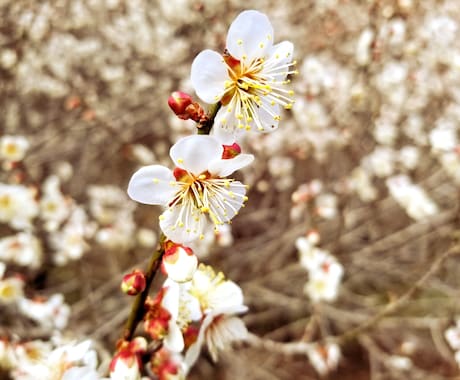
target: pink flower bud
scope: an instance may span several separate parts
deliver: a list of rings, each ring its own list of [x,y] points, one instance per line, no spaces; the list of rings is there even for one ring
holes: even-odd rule
[[[223,145],[224,150],[222,155],[222,159],[230,159],[235,157],[241,153],[241,147],[236,143],[231,144],[233,145]]]
[[[186,282],[191,280],[193,275],[196,270],[199,261],[190,248],[177,244],[173,244],[168,248],[167,248],[163,257],[163,269],[171,280],[178,282]]]
[[[193,103],[193,100],[190,95],[180,91],[174,91],[168,99],[168,104],[175,114],[180,118],[186,120],[190,118],[190,114],[186,111],[187,107]]]
[[[146,286],[146,281],[144,273],[139,270],[134,270],[134,271],[124,276],[121,285],[121,289],[125,294],[133,296],[138,294],[144,290]]]

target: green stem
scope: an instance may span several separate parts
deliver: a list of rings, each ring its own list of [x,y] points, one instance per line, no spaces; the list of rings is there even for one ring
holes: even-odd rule
[[[198,127],[198,134],[201,135],[209,135],[210,132],[213,126],[215,117],[221,106],[220,102],[217,103],[212,105],[211,106],[208,113],[208,118],[204,123],[200,123]]]
[[[160,247],[152,255],[145,273],[146,281],[146,286],[144,290],[137,295],[132,306],[131,311],[123,331],[122,339],[128,341],[132,340],[133,336],[138,324],[142,321],[145,313],[144,305],[150,290],[151,285],[160,266],[161,260],[164,253],[164,248],[163,243],[165,239],[163,233],[160,238]]]

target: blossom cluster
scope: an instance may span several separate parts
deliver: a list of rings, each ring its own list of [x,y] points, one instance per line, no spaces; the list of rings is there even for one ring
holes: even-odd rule
[[[338,295],[339,288],[343,274],[343,268],[336,258],[327,251],[316,247],[320,239],[317,231],[310,231],[307,236],[297,238],[295,243],[298,251],[301,266],[307,270],[309,274],[309,279],[304,288],[304,291],[313,302],[317,302],[324,301],[328,302],[335,301]]]
[[[211,267],[198,263],[198,257],[205,256],[207,249],[203,245],[210,233],[214,233],[222,246],[232,241],[229,224],[247,201],[247,186],[233,177],[234,173],[252,163],[255,157],[251,154],[243,153],[240,143],[243,131],[270,132],[276,129],[281,118],[280,107],[290,109],[293,104],[293,92],[285,87],[289,82],[288,75],[294,73],[292,60],[293,44],[286,41],[273,45],[273,29],[267,16],[257,11],[243,11],[232,23],[228,32],[225,52],[221,54],[207,49],[196,57],[191,67],[191,82],[199,98],[212,106],[208,113],[188,94],[178,91],[172,94],[167,103],[180,120],[192,120],[198,124],[198,134],[180,137],[168,152],[174,168],[156,164],[141,167],[130,179],[127,191],[131,198],[140,203],[163,206],[164,210],[159,217],[159,225],[161,229],[160,250],[162,254],[161,268],[168,278],[154,299],[147,298],[144,305],[143,324],[145,331],[153,341],[162,342],[162,348],[151,356],[149,370],[161,379],[184,378],[198,358],[202,346],[206,344],[213,360],[217,360],[217,352],[237,340],[244,340],[247,336],[246,326],[237,315],[247,311],[241,289],[233,282],[225,279],[222,273],[215,273]],[[129,362],[129,367],[140,372],[143,370],[139,361],[139,352],[130,348],[133,341],[121,340],[110,369],[116,368],[119,361]],[[136,270],[124,277],[122,288],[125,293],[132,295],[143,294],[148,282],[141,271]]]

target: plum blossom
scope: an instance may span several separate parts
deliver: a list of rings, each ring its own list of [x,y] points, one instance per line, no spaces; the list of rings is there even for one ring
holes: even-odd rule
[[[14,162],[21,161],[25,156],[26,152],[30,145],[28,141],[25,137],[21,136],[12,136],[6,135],[0,138],[0,158],[8,162]]]
[[[145,204],[162,205],[168,207],[160,217],[160,226],[167,238],[177,243],[185,243],[204,238],[204,232],[210,220],[214,225],[216,230],[222,225],[229,222],[238,212],[247,198],[245,186],[240,182],[226,177],[235,171],[251,163],[254,157],[249,154],[239,154],[233,158],[221,159],[225,149],[213,136],[193,135],[180,139],[171,149],[169,154],[176,166],[174,171],[160,165],[153,165],[142,167],[132,177],[128,186],[128,194],[132,199]]]
[[[293,46],[291,42],[286,41],[273,45],[274,34],[272,25],[266,15],[253,10],[243,12],[234,20],[229,29],[226,42],[226,51],[223,55],[211,50],[205,50],[196,57],[191,67],[191,80],[197,94],[205,103],[219,103],[223,105],[216,115],[213,133],[225,144],[231,144],[235,139],[237,132],[243,130],[253,130],[266,132],[276,129],[281,118],[280,113],[280,106],[289,109],[293,106],[293,92],[284,87],[288,84],[287,75],[293,73],[291,67],[296,63],[292,61]]]

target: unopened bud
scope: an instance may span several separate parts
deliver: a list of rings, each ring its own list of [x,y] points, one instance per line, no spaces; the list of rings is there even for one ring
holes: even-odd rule
[[[233,145],[223,145],[224,150],[222,155],[222,159],[230,159],[235,157],[241,153],[241,147],[236,143],[231,144]]]
[[[193,100],[191,96],[183,92],[179,91],[174,91],[168,99],[168,104],[175,114],[180,118],[186,120],[190,118],[190,114],[186,112],[187,107],[193,103]]]
[[[121,289],[125,294],[130,295],[137,295],[145,289],[146,285],[146,281],[144,273],[139,270],[134,270],[134,271],[124,276],[121,285]]]
[[[174,244],[167,248],[163,257],[163,268],[169,278],[177,282],[186,282],[191,280],[196,270],[199,261],[190,248],[178,244]]]

